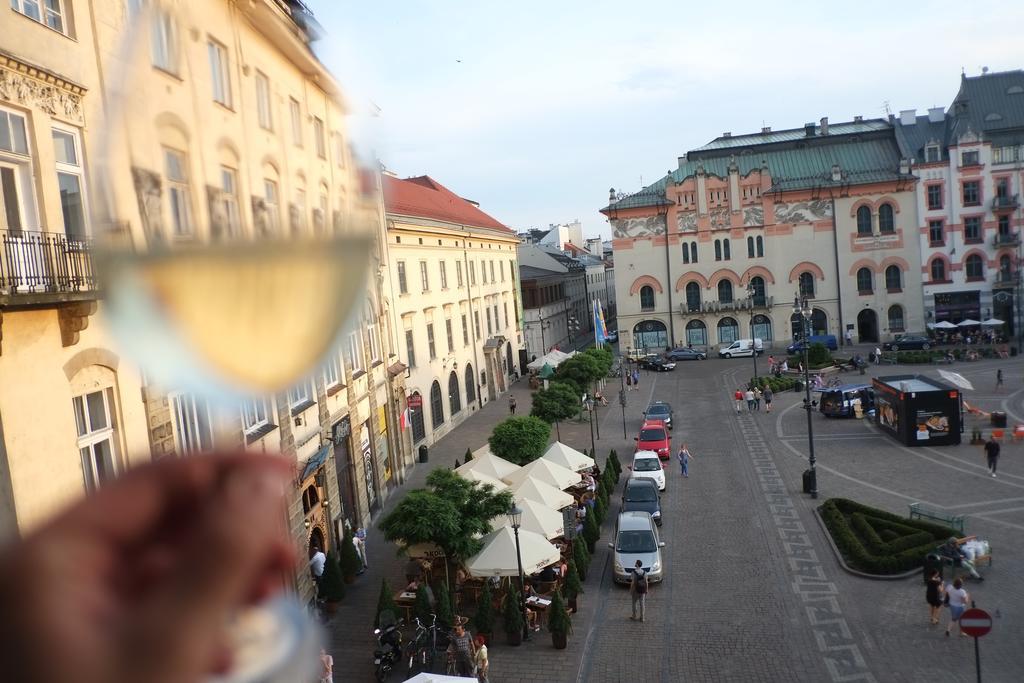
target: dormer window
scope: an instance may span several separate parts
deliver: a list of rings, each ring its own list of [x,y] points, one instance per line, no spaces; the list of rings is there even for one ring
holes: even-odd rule
[[[966,151],[961,153],[961,166],[975,166],[979,164],[979,152],[975,150],[973,151]]]
[[[936,144],[928,144],[925,148],[925,162],[936,162],[940,161],[940,147]]]

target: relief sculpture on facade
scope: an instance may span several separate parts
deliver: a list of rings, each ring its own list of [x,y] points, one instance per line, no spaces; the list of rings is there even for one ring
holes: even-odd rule
[[[83,123],[82,100],[81,95],[66,91],[56,86],[44,83],[4,68],[0,68],[0,99],[16,102],[30,108],[37,108],[52,116],[79,124]]]
[[[762,206],[755,206],[753,207],[746,207],[743,211],[743,226],[763,226],[764,222],[764,211]]]
[[[210,232],[211,239],[218,240],[229,237],[228,222],[228,218],[222,198],[222,189],[216,186],[208,185],[206,186],[209,214],[211,219]]]
[[[612,222],[613,233],[615,238],[629,238],[646,237],[656,235],[664,234],[664,223],[662,218],[658,216],[649,216],[647,217],[635,217],[615,219]]]
[[[696,212],[679,212],[677,215],[678,232],[697,232],[697,216]]]
[[[831,218],[833,214],[831,202],[823,200],[810,201],[791,203],[775,203],[775,218],[777,223],[788,223],[792,224],[803,223],[808,223]]]
[[[709,212],[710,223],[713,230],[729,228],[731,224],[730,215],[730,210],[727,208],[719,208],[713,209]]]
[[[264,198],[256,195],[251,195],[251,202],[253,216],[254,230],[257,237],[264,238],[269,237],[271,228],[269,211]]]
[[[164,238],[164,232],[162,222],[162,198],[161,175],[139,167],[132,167],[132,175],[142,224],[142,228],[147,240],[161,242]]]

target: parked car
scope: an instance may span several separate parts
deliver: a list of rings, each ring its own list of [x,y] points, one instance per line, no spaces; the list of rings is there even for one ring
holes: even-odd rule
[[[614,343],[618,341],[618,330],[608,330],[606,337],[606,341]]]
[[[648,354],[638,361],[639,367],[648,369],[654,371],[670,371],[675,369],[676,364],[656,354]]]
[[[907,334],[898,336],[895,340],[884,345],[884,349],[893,351],[910,350],[929,350],[934,343],[930,338],[922,334]]]
[[[623,491],[621,507],[621,512],[632,511],[641,511],[649,513],[659,527],[662,522],[660,502],[660,497],[656,483],[652,480],[647,478],[632,477],[626,480]],[[660,462],[657,469],[661,469]],[[653,460],[657,460],[656,455]]]
[[[835,335],[813,335],[808,338],[808,345],[812,345],[815,343],[822,343],[830,350],[834,351],[838,349],[838,343]],[[796,340],[786,348],[789,354],[803,353],[804,348],[804,340]]]
[[[673,361],[700,360],[707,360],[707,354],[687,347],[674,348],[666,354],[666,359]]]
[[[628,482],[637,479],[647,479],[655,483],[658,491],[664,491],[666,487],[666,478],[663,465],[657,453],[650,451],[639,451],[634,453],[633,462],[630,468],[631,473]],[[656,517],[656,521],[660,524],[660,512]]]
[[[761,339],[740,339],[719,348],[718,355],[722,358],[729,358],[747,356],[752,356],[755,352],[759,354],[763,354],[763,343]]]
[[[629,511],[619,513],[614,540],[608,546],[613,549],[613,580],[618,583],[630,583],[637,560],[640,560],[642,569],[646,572],[649,582],[656,583],[663,579],[663,570],[661,549],[665,544],[660,540],[655,522],[649,513],[641,511]]]
[[[670,434],[663,420],[646,420],[642,426],[638,436],[634,438],[637,443],[637,451],[646,450],[655,452],[661,460],[669,460],[671,452]]]
[[[670,431],[673,429],[673,411],[672,407],[669,403],[661,401],[657,401],[650,404],[643,414],[646,420],[659,420],[663,421]]]

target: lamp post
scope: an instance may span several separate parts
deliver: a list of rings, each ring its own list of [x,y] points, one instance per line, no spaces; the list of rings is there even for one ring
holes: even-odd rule
[[[524,629],[523,640],[529,640],[530,638],[526,604],[525,599],[525,580],[522,565],[520,544],[519,537],[519,529],[521,525],[522,511],[514,502],[507,514],[511,526],[514,532],[516,547],[518,571],[520,582],[520,604],[523,620]]]
[[[596,452],[594,433],[594,401],[592,397],[588,396],[585,400],[585,405],[589,415],[592,448],[591,452],[592,458]]]
[[[757,292],[756,288],[753,285],[752,281],[748,281],[747,289],[747,293],[751,306],[751,321],[750,326],[752,338],[753,378],[754,377],[755,382],[758,376],[757,369],[757,353],[758,351],[757,340],[754,334],[753,323],[754,325],[754,298]]]
[[[807,416],[807,420],[809,455],[809,468],[806,473],[805,492],[810,494],[812,499],[816,499],[818,495],[815,466],[816,462],[814,450],[812,415],[812,406],[809,376],[809,358],[808,354],[811,318],[813,314],[813,310],[808,303],[805,295],[803,299],[794,297],[793,313],[800,318],[802,337],[805,393],[804,406]]]

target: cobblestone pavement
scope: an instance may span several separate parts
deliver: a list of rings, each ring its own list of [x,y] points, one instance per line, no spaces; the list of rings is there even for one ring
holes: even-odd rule
[[[568,650],[554,651],[545,631],[519,649],[497,643],[491,650],[491,681],[842,681],[974,681],[973,647],[968,638],[943,638],[941,627],[929,626],[921,578],[877,582],[848,575],[838,564],[812,510],[827,497],[843,496],[905,515],[907,503],[918,500],[969,515],[968,531],[992,540],[997,558],[984,583],[967,585],[978,605],[997,615],[993,631],[981,643],[985,681],[1019,681],[1024,667],[1022,620],[1024,589],[1018,580],[1024,553],[1024,444],[1005,444],[998,479],[989,478],[977,446],[905,449],[863,421],[814,418],[820,500],[801,494],[800,474],[806,467],[806,417],[799,408],[802,394],[777,395],[774,413],[734,414],[730,393],[752,374],[749,360],[680,363],[675,373],[643,374],[639,390],[628,393],[625,439],[619,405],[601,409],[599,457],[616,447],[625,465],[645,406],[651,400],[669,400],[677,411],[673,447],[686,440],[694,457],[686,480],[673,464],[663,501],[666,580],[651,590],[646,623],[631,622],[628,591],[611,585],[608,549],[598,546]],[[382,574],[395,589],[403,579],[395,549],[373,533],[369,547],[372,568],[354,584],[332,624],[332,651],[346,680],[371,679],[373,639],[370,625]],[[952,366],[976,382],[967,399],[984,410],[1005,409],[1013,422],[1024,422],[1024,363],[1015,359]],[[405,491],[420,485],[431,467],[452,462],[485,441],[493,425],[508,415],[505,400],[490,404],[432,448],[430,466],[416,465],[405,487],[388,501],[389,510]],[[590,445],[589,424],[562,424],[562,440],[580,449]],[[880,374],[935,373],[934,367],[871,368]],[[529,393],[523,381],[515,389],[521,413],[529,410]],[[1005,369],[1006,393],[993,394],[996,366]],[[621,486],[604,529],[601,546],[609,539]]]

